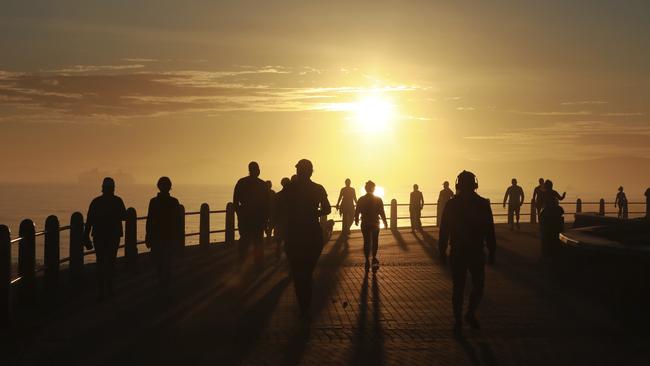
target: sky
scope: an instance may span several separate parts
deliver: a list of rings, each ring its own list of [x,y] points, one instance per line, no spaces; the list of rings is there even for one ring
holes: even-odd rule
[[[577,191],[613,191],[623,183],[634,196],[650,185],[650,2],[646,1],[354,1],[268,1],[66,0],[56,1],[4,0],[0,17],[0,153],[3,163],[0,182],[76,182],[82,173],[97,169],[102,173],[124,172],[140,183],[152,183],[163,174],[176,182],[198,184],[231,184],[245,174],[248,161],[260,161],[263,178],[279,183],[280,177],[292,175],[296,161],[308,157],[315,165],[314,179],[335,188],[348,176],[359,186],[369,178],[392,190],[404,190],[414,183],[437,192],[443,179],[452,181],[461,169],[473,169],[485,189],[504,189],[513,176],[531,188],[540,176],[553,178],[559,188]]]

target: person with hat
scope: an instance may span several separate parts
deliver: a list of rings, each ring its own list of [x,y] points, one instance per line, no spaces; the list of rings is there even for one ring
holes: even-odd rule
[[[309,313],[311,305],[313,273],[323,248],[323,234],[319,220],[321,216],[328,215],[331,211],[331,206],[327,197],[327,193],[323,186],[312,181],[313,166],[310,160],[302,159],[295,165],[297,174],[285,188],[287,192],[280,197],[279,208],[286,219],[286,253],[297,299],[299,305],[301,317],[307,324],[311,318]]]
[[[453,331],[458,335],[462,334],[462,326],[463,294],[468,271],[472,278],[472,287],[465,319],[473,329],[481,329],[476,316],[476,311],[483,295],[485,275],[485,267],[486,258],[484,248],[487,244],[488,253],[488,263],[493,264],[495,259],[496,241],[492,212],[489,201],[476,193],[478,182],[474,174],[464,170],[458,176],[456,184],[456,194],[445,206],[441,223],[439,239],[439,253],[442,264],[447,262],[447,249],[449,244],[451,249],[449,254],[453,285],[452,304],[455,322]]]
[[[84,237],[84,243],[87,249],[95,248],[96,260],[96,274],[98,290],[98,298],[100,301],[106,296],[114,296],[113,281],[114,271],[117,253],[120,241],[123,234],[123,229],[122,222],[126,217],[126,209],[122,199],[115,195],[115,183],[112,178],[108,177],[103,179],[101,195],[92,200],[87,213]],[[90,238],[92,234],[92,243]]]

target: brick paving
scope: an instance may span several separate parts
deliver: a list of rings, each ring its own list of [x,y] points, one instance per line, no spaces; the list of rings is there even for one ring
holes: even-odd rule
[[[407,229],[394,233],[384,230],[380,237],[380,269],[376,274],[364,272],[361,233],[354,232],[348,240],[334,237],[325,247],[315,275],[313,322],[309,329],[300,326],[293,289],[285,259],[276,259],[273,248],[268,247],[265,268],[256,272],[249,266],[234,268],[235,252],[232,248],[216,247],[205,250],[187,248],[184,260],[177,262],[175,281],[170,295],[156,294],[154,276],[146,262],[141,260],[142,272],[134,277],[121,273],[117,298],[97,305],[89,293],[67,299],[55,310],[43,316],[44,324],[26,326],[15,331],[11,362],[17,364],[89,364],[146,363],[195,365],[223,364],[266,365],[304,364],[397,365],[645,365],[650,364],[650,339],[646,333],[630,333],[608,309],[558,283],[539,260],[539,243],[535,225],[523,225],[522,230],[513,232],[499,224],[497,232],[499,246],[496,266],[487,268],[485,297],[480,309],[481,331],[466,330],[463,338],[452,337],[451,281],[447,268],[436,262],[437,230],[432,228],[416,234]]]

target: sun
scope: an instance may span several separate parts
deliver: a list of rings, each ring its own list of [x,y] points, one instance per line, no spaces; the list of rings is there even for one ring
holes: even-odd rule
[[[356,129],[362,132],[375,133],[389,131],[395,115],[395,107],[392,101],[388,98],[379,94],[375,95],[367,95],[360,98],[357,102],[353,103],[352,108],[353,115],[351,117]]]

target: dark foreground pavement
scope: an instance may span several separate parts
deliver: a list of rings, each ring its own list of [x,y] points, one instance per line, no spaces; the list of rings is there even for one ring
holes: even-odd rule
[[[353,233],[349,239],[335,236],[325,247],[315,277],[313,322],[307,331],[297,320],[297,307],[285,259],[276,259],[273,248],[268,248],[265,269],[257,272],[247,265],[237,269],[234,249],[217,246],[204,250],[189,246],[175,268],[175,280],[168,295],[156,292],[155,278],[146,257],[140,259],[141,272],[136,276],[121,274],[117,297],[97,304],[91,291],[59,300],[56,310],[45,312],[29,321],[22,319],[9,337],[3,336],[2,364],[40,364],[97,365],[102,364],[219,365],[240,364],[263,365],[305,364],[474,365],[650,365],[650,339],[647,332],[630,331],[609,308],[565,285],[539,261],[539,243],[535,226],[525,224],[520,232],[511,232],[504,226],[497,226],[498,242],[497,265],[487,268],[485,297],[480,309],[481,331],[466,329],[464,338],[452,336],[451,281],[447,268],[437,262],[437,231],[431,228],[415,235],[406,229],[397,232],[383,231],[380,237],[380,270],[365,274],[360,233]]]

